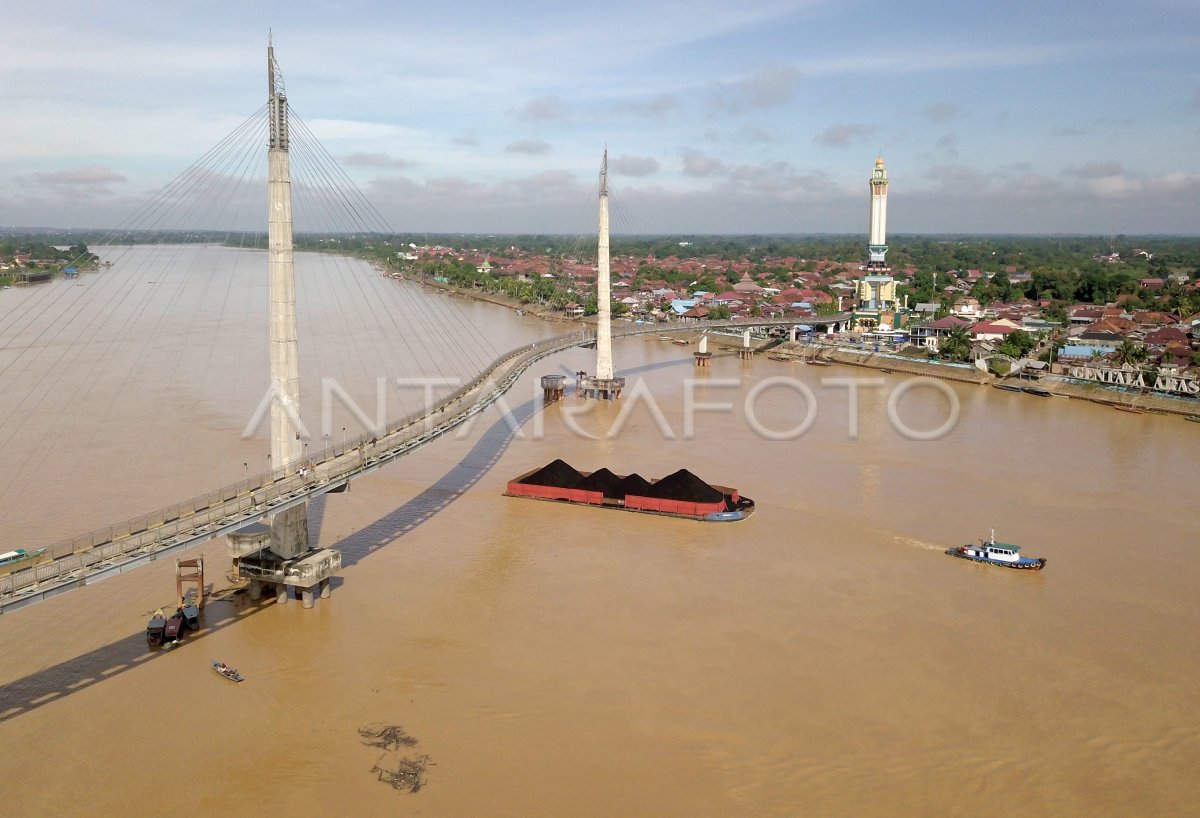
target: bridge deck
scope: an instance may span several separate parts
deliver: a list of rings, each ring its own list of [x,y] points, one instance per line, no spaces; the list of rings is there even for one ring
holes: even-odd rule
[[[376,437],[365,435],[309,456],[313,471],[301,477],[299,462],[235,483],[164,509],[48,546],[46,552],[54,561],[0,577],[0,613],[27,605],[137,567],[168,553],[194,546],[265,519],[267,515],[285,509],[342,486],[436,440],[484,410],[501,397],[532,364],[548,356],[594,340],[594,331],[583,330],[514,349],[497,359],[475,379],[422,414],[410,416],[388,426],[386,433]],[[838,323],[849,319],[849,313],[795,320],[712,321],[698,324],[653,325],[613,332],[613,338],[655,334],[694,333],[715,329]]]

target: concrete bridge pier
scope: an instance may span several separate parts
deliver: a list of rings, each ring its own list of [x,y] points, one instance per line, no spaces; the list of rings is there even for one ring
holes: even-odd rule
[[[328,579],[325,579],[320,582],[320,598],[327,599],[331,596],[331,586]]]
[[[753,359],[754,351],[750,344],[750,330],[743,330],[743,345],[738,351],[739,358],[743,360]]]
[[[263,592],[263,584],[260,580],[254,579],[255,580],[250,580],[248,588],[249,592],[249,596],[251,600],[256,602],[262,599]]]

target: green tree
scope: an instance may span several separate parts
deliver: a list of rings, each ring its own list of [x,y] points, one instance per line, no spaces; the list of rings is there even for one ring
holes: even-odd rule
[[[1115,351],[1113,358],[1114,363],[1120,366],[1128,366],[1135,367],[1147,360],[1149,353],[1146,347],[1131,340],[1127,339],[1122,341]]]
[[[965,360],[971,355],[972,347],[971,339],[965,327],[952,327],[941,341],[940,350],[943,356],[959,361]]]
[[[1036,345],[1036,340],[1028,333],[1022,330],[1015,330],[1004,339],[1006,340],[997,348],[1000,353],[1013,358],[1022,358]]]

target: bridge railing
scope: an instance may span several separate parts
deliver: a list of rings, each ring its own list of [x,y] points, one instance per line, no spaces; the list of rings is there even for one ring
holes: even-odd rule
[[[453,426],[491,402],[513,382],[532,361],[589,340],[595,333],[582,331],[551,338],[509,351],[493,360],[479,375],[432,406],[430,411],[417,411],[388,424],[381,435],[366,433],[310,454],[307,460],[292,462],[164,508],[49,545],[44,552],[53,561],[0,577],[0,597],[84,569],[169,542],[179,537],[270,506],[283,498],[310,491],[318,478],[323,483],[344,478],[385,454],[418,445],[445,426]],[[435,417],[489,383],[490,378],[496,383],[444,419]],[[301,466],[313,466],[313,475],[299,476]],[[358,450],[359,458],[345,458],[345,454]]]
[[[342,480],[383,456],[391,457],[436,438],[487,406],[511,386],[530,364],[544,357],[594,339],[594,330],[586,329],[535,342],[501,354],[480,374],[424,411],[417,411],[388,424],[380,435],[365,433],[309,454],[308,458],[294,461],[150,513],[51,544],[44,551],[53,561],[0,577],[0,597],[73,572],[143,551],[148,552],[178,539],[268,509],[285,498],[316,492],[317,485]],[[678,324],[616,331],[614,337],[721,328],[813,323],[812,319],[797,321],[757,319],[713,321],[682,326]],[[300,477],[301,466],[313,468],[313,473]],[[345,457],[356,450],[359,457]],[[826,317],[835,322],[843,316]],[[477,392],[473,400],[464,400]]]

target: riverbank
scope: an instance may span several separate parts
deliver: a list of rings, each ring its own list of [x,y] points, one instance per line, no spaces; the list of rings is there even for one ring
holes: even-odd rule
[[[824,343],[785,342],[770,351],[776,360],[784,359],[797,362],[815,359],[828,362],[879,370],[886,373],[895,373],[926,377],[979,385],[990,383],[996,380],[994,376],[980,371],[971,366],[911,358],[857,348]]]
[[[1061,398],[1084,400],[1103,405],[1133,409],[1143,412],[1200,417],[1200,401],[1156,393],[1126,390],[1117,387],[1075,382],[1048,375],[1036,381],[1003,379],[967,364],[930,360],[830,343],[793,342],[787,341],[772,349],[770,354],[777,360],[800,362],[812,358],[839,364],[877,370],[889,374],[904,374],[983,386],[1006,383],[1023,386],[1035,386]],[[421,276],[407,276],[409,280],[441,290],[499,306],[550,322],[577,324],[594,323],[594,319],[570,317],[545,309],[539,310],[508,297],[471,288],[460,287]],[[718,347],[729,349],[741,347],[740,340],[730,336],[710,335]],[[663,331],[679,331],[679,326],[667,323]],[[703,324],[688,325],[698,333],[705,328]]]
[[[487,293],[478,289],[457,286],[425,276],[394,273],[384,273],[390,277],[402,280],[407,280],[439,290],[499,306],[546,321],[560,323],[585,323],[582,319],[561,314],[545,307],[539,308],[529,303],[524,303],[516,299],[496,293]]]

